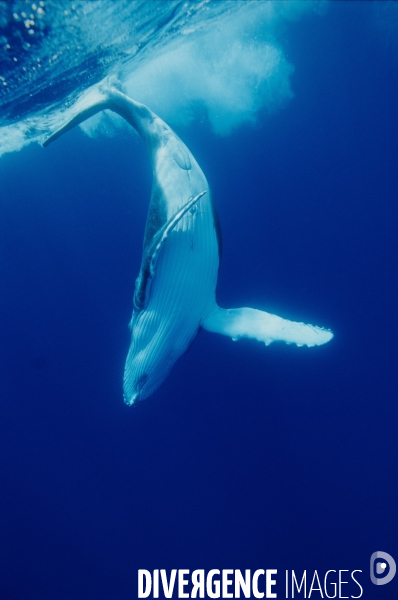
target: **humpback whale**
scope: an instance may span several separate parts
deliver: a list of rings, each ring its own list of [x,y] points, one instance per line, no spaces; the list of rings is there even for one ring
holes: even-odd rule
[[[220,260],[221,238],[217,213],[206,178],[199,165],[187,147],[168,125],[146,106],[125,95],[119,88],[108,82],[92,89],[89,94],[75,105],[71,118],[42,143],[46,146],[64,133],[100,111],[108,109],[123,117],[139,134],[147,146],[153,169],[153,183],[144,237],[141,267],[135,286],[131,323],[131,342],[124,369],[124,397],[126,404],[131,405],[153,394],[165,379],[176,361],[189,347],[200,328],[228,336],[235,340],[244,337],[256,339],[268,345],[274,341],[282,341],[300,346],[319,346],[331,340],[333,335],[330,330],[299,322],[294,322],[254,308],[223,309],[216,304],[216,287]]]

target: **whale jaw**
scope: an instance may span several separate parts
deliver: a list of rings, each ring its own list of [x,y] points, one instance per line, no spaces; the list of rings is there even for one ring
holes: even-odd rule
[[[139,395],[140,394],[136,393],[129,397],[126,397],[126,395],[124,395],[124,401],[127,406],[132,406],[135,404],[139,397]]]
[[[200,317],[187,311],[183,311],[177,306],[175,311],[161,305],[155,308],[151,306],[147,309],[133,315],[131,326],[131,341],[125,364],[123,389],[124,393],[124,401],[129,407],[149,397],[157,390],[167,377],[176,361],[189,348],[199,329],[200,323]]]

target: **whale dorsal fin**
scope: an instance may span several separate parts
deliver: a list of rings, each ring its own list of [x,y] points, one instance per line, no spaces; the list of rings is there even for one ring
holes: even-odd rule
[[[152,241],[145,251],[139,276],[137,280],[134,298],[134,307],[140,311],[147,307],[149,296],[149,290],[151,281],[155,275],[156,264],[162,247],[168,236],[173,230],[188,211],[192,209],[202,196],[206,194],[208,190],[204,190],[186,202],[179,211],[172,216],[157,232],[153,238]]]

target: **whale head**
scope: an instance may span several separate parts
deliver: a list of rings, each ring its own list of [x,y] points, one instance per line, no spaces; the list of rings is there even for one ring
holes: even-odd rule
[[[167,351],[163,343],[165,337],[156,314],[154,311],[145,310],[134,314],[130,326],[132,333],[131,343],[125,365],[124,378],[124,400],[127,405],[131,405],[150,396],[160,385],[167,375],[172,366],[168,366]]]
[[[196,335],[200,324],[195,324],[188,317],[181,322],[171,318],[165,319],[161,311],[146,309],[134,314],[130,325],[132,333],[131,342],[125,365],[124,376],[124,402],[130,406],[151,396],[159,387],[168,376],[172,367],[179,357],[188,349]]]

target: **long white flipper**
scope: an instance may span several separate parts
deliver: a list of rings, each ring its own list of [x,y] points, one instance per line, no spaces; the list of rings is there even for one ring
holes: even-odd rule
[[[291,321],[266,312],[251,308],[225,309],[216,306],[212,312],[206,317],[202,324],[203,328],[209,331],[222,334],[230,337],[234,340],[244,337],[255,339],[268,345],[274,341],[283,341],[289,344],[293,343],[299,346],[318,346],[326,343],[333,338],[333,333],[329,330],[303,323]]]

